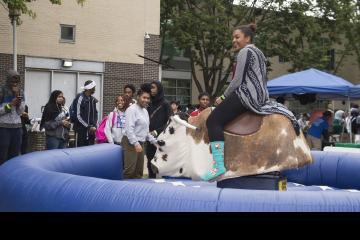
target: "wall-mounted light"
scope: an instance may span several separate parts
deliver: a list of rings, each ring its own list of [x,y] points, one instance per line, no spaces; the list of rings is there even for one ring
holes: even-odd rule
[[[65,67],[69,68],[73,66],[73,64],[72,60],[62,60],[62,66]]]
[[[148,32],[145,32],[144,38],[146,39],[150,39],[150,34],[149,36]]]

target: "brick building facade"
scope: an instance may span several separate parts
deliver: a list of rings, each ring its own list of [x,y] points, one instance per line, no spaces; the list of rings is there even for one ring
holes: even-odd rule
[[[0,85],[3,85],[5,82],[6,78],[6,74],[8,70],[13,68],[13,56],[10,54],[6,54],[0,53]],[[25,60],[25,56],[21,55],[18,55],[18,60],[17,58],[18,63],[17,64],[18,72],[20,73],[21,77],[21,83],[22,87],[24,86]]]
[[[142,83],[159,80],[159,65],[153,62],[137,56],[137,54],[159,61],[160,49],[160,0],[110,0],[105,3],[101,1],[86,2],[82,8],[73,1],[64,1],[62,5],[52,5],[48,1],[29,3],[30,8],[36,12],[37,16],[34,20],[26,16],[21,16],[23,23],[17,28],[18,40],[18,70],[21,75],[21,81],[25,91],[25,97],[29,104],[30,117],[37,117],[41,114],[40,107],[44,106],[51,92],[56,89],[62,90],[67,98],[67,105],[71,104],[72,99],[86,80],[93,80],[97,82],[96,96],[100,101],[98,109],[102,116],[113,110],[115,97],[123,93],[123,88],[128,82],[133,84],[138,88]],[[6,71],[13,67],[12,52],[12,29],[5,9],[0,9],[0,35],[2,40],[0,44],[0,84],[5,84]],[[73,41],[63,41],[63,26],[73,26],[74,32]],[[73,62],[70,68],[62,64],[65,59]]]
[[[145,59],[144,64],[132,64],[112,62],[105,62],[104,85],[104,92],[103,96],[104,108],[104,113],[110,112],[114,107],[114,101],[116,97],[119,93],[123,93],[124,86],[128,83],[133,83],[137,89],[142,83],[152,81],[159,80],[159,65],[155,63]],[[158,60],[160,55],[160,37],[156,35],[150,35],[150,39],[145,39],[145,57],[156,60]]]

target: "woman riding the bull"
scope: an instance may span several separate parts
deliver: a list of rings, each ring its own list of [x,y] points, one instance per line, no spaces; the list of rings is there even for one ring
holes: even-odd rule
[[[267,82],[266,71],[266,59],[263,53],[253,44],[256,28],[255,24],[237,27],[233,32],[232,39],[233,50],[238,53],[236,59],[236,65],[232,81],[222,96],[216,99],[217,106],[210,115],[207,121],[207,126],[213,159],[213,164],[212,169],[205,174],[202,179],[208,181],[213,180],[226,172],[224,164],[224,126],[232,120],[244,112],[249,111],[264,115],[275,113],[283,114],[290,119],[298,136],[299,133],[299,126],[294,115],[283,105],[274,101],[270,101],[266,83]]]

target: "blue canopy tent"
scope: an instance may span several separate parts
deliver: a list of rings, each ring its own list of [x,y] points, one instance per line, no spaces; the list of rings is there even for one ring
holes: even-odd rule
[[[351,88],[350,91],[350,98],[353,99],[360,99],[360,84],[358,85],[357,85]]]
[[[333,75],[312,68],[307,70],[295,73],[288,74],[271,80],[267,83],[268,90],[271,97],[283,96],[287,99],[293,98],[293,94],[301,94],[312,93],[316,94],[316,98],[319,100],[344,100],[349,98],[350,89],[354,87],[353,84],[337,76]]]
[[[295,73],[285,75],[272,80],[267,83],[269,94],[272,98],[282,96],[286,99],[295,99],[297,96],[305,94],[315,94],[317,100],[348,100],[348,107],[350,113],[350,98],[355,97],[358,90],[354,86],[353,84],[340,77],[323,72],[312,68],[307,70]],[[352,133],[350,133],[350,142],[352,142]],[[360,97],[360,91],[359,93],[359,99]]]

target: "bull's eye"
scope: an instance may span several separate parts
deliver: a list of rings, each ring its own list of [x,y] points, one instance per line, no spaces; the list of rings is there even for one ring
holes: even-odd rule
[[[165,146],[165,141],[161,140],[160,140],[156,142],[160,145],[158,146]]]
[[[183,170],[183,168],[180,168],[179,173],[182,174]]]
[[[167,161],[167,159],[168,155],[166,154],[165,153],[162,157],[163,161]]]
[[[170,134],[174,134],[175,132],[175,131],[174,127],[170,127],[169,130]]]
[[[162,152],[163,152],[162,148],[159,148],[159,151]]]

